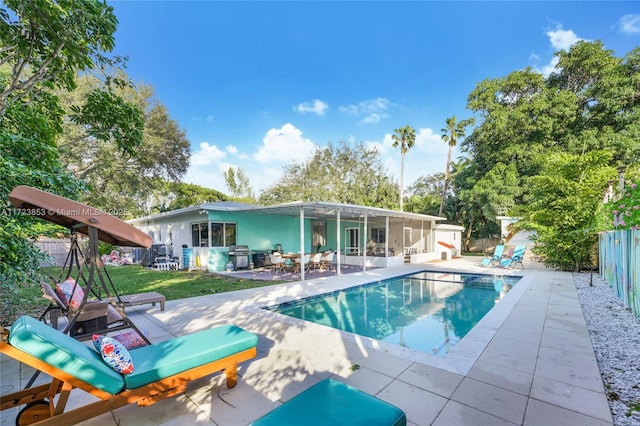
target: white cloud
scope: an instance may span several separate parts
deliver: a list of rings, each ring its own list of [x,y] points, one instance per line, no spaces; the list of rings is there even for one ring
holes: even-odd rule
[[[431,128],[421,128],[416,133],[415,147],[417,151],[428,153],[434,155],[445,155],[448,150],[448,144],[444,142],[440,134],[436,133]]]
[[[262,163],[277,163],[298,162],[303,161],[309,157],[315,150],[317,146],[309,139],[302,138],[302,131],[288,122],[279,129],[274,128],[269,130],[264,136],[262,145],[254,155],[254,159]]]
[[[540,69],[538,71],[546,78],[555,70],[559,60],[558,58],[554,56],[549,63],[545,65]]]
[[[616,26],[619,32],[624,34],[631,35],[640,34],[640,14],[628,14],[621,17],[618,22]]]
[[[282,166],[293,161],[297,162],[306,160],[316,150],[316,146],[309,138],[304,138],[301,131],[288,122],[279,129],[274,128],[267,131],[257,152],[251,153],[242,152],[238,146],[230,144],[222,149],[216,145],[205,142],[200,143],[199,148],[193,152],[190,166],[182,181],[218,190],[224,193],[228,192],[223,173],[230,167],[243,170],[249,179],[253,190],[257,194],[279,180],[282,175]],[[230,155],[234,159],[233,162],[229,159]]]
[[[577,36],[572,30],[566,30],[562,29],[562,25],[558,25],[555,30],[551,30],[546,33],[550,40],[552,47],[557,50],[567,50],[574,44],[582,39]]]
[[[226,153],[221,150],[215,145],[211,145],[207,142],[202,142],[200,145],[200,149],[192,153],[191,160],[191,166],[199,166],[208,165],[221,159],[226,157]]]
[[[376,113],[372,113],[361,120],[362,123],[367,124],[377,123],[381,120],[382,116],[380,114]]]
[[[214,115],[210,115],[206,117],[206,121],[209,122],[213,121],[215,118],[215,116]]]
[[[551,46],[554,50],[568,50],[571,46],[579,41],[584,40],[576,35],[574,31],[570,30],[564,30],[561,24],[558,24],[554,30],[547,31],[546,34],[549,38]],[[542,66],[542,68],[536,68],[538,72],[540,72],[546,79],[553,72],[554,72],[558,63],[558,59],[555,55],[549,62],[548,64]],[[533,54],[529,58],[537,61],[540,59],[537,55]]]
[[[328,108],[328,104],[320,100],[317,99],[315,100],[301,103],[293,108],[296,112],[304,114],[308,113],[312,113],[316,114],[320,116],[324,116],[325,112]]]
[[[371,124],[380,122],[383,119],[389,117],[388,110],[392,103],[388,99],[379,97],[380,98],[371,99],[363,101],[357,104],[345,105],[339,107],[339,111],[348,115],[365,116],[360,122],[364,124]]]
[[[346,106],[341,106],[339,107],[339,111],[350,115],[357,115],[359,112],[358,106],[356,105],[348,105]]]
[[[215,166],[207,167],[190,167],[182,180],[187,183],[191,183],[205,187],[215,189],[222,192],[226,192],[226,185],[220,168]]]

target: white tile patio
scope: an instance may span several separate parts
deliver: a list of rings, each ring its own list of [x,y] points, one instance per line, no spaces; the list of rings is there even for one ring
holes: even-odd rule
[[[144,408],[131,405],[83,423],[87,425],[245,425],[285,402],[322,379],[329,377],[346,382],[405,410],[410,425],[548,425],[563,424],[612,425],[612,420],[604,389],[570,273],[553,271],[536,264],[527,264],[524,270],[510,271],[480,268],[478,258],[463,258],[450,261],[423,265],[409,265],[240,291],[167,302],[164,313],[158,307],[140,306],[127,310],[138,327],[149,332],[152,342],[230,322],[260,335],[258,357],[240,366],[241,379],[234,389],[226,389],[219,374],[192,383],[185,394]],[[524,277],[500,302],[448,355],[440,358],[266,311],[261,307],[423,269],[517,274]],[[0,366],[2,394],[25,385],[32,372],[3,356]],[[0,425],[14,424],[16,409],[0,412]],[[87,397],[74,391],[70,399],[70,406],[86,403]]]

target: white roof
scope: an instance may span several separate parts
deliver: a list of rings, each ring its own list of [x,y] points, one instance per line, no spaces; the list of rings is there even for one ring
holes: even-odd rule
[[[152,215],[133,219],[127,222],[133,223],[170,217],[200,211],[225,211],[265,213],[288,216],[298,216],[303,208],[305,217],[328,218],[335,218],[339,210],[342,219],[357,219],[366,217],[390,217],[430,221],[437,221],[446,220],[446,218],[409,212],[404,212],[373,207],[348,204],[325,202],[296,202],[267,206],[261,206],[229,202],[218,202],[216,203],[207,203]]]

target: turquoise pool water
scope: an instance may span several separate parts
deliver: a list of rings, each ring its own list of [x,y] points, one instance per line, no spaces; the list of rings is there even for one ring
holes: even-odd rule
[[[442,356],[449,352],[522,277],[516,276],[501,276],[423,271],[416,273],[265,308],[279,313],[420,351]]]

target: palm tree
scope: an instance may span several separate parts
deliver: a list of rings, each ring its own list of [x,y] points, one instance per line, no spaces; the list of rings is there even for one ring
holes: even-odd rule
[[[394,149],[400,145],[401,155],[401,165],[400,188],[400,211],[403,211],[403,203],[404,169],[404,157],[410,148],[414,146],[415,142],[415,129],[408,125],[393,131],[395,132],[392,136]]]
[[[473,118],[462,120],[458,122],[455,115],[446,119],[446,127],[440,130],[443,132],[442,138],[444,142],[449,144],[444,181],[439,211],[439,216],[442,216],[444,209],[444,205],[450,177],[451,154],[453,149],[457,144],[458,138],[465,138],[465,131],[467,126],[475,124],[475,119]]]

